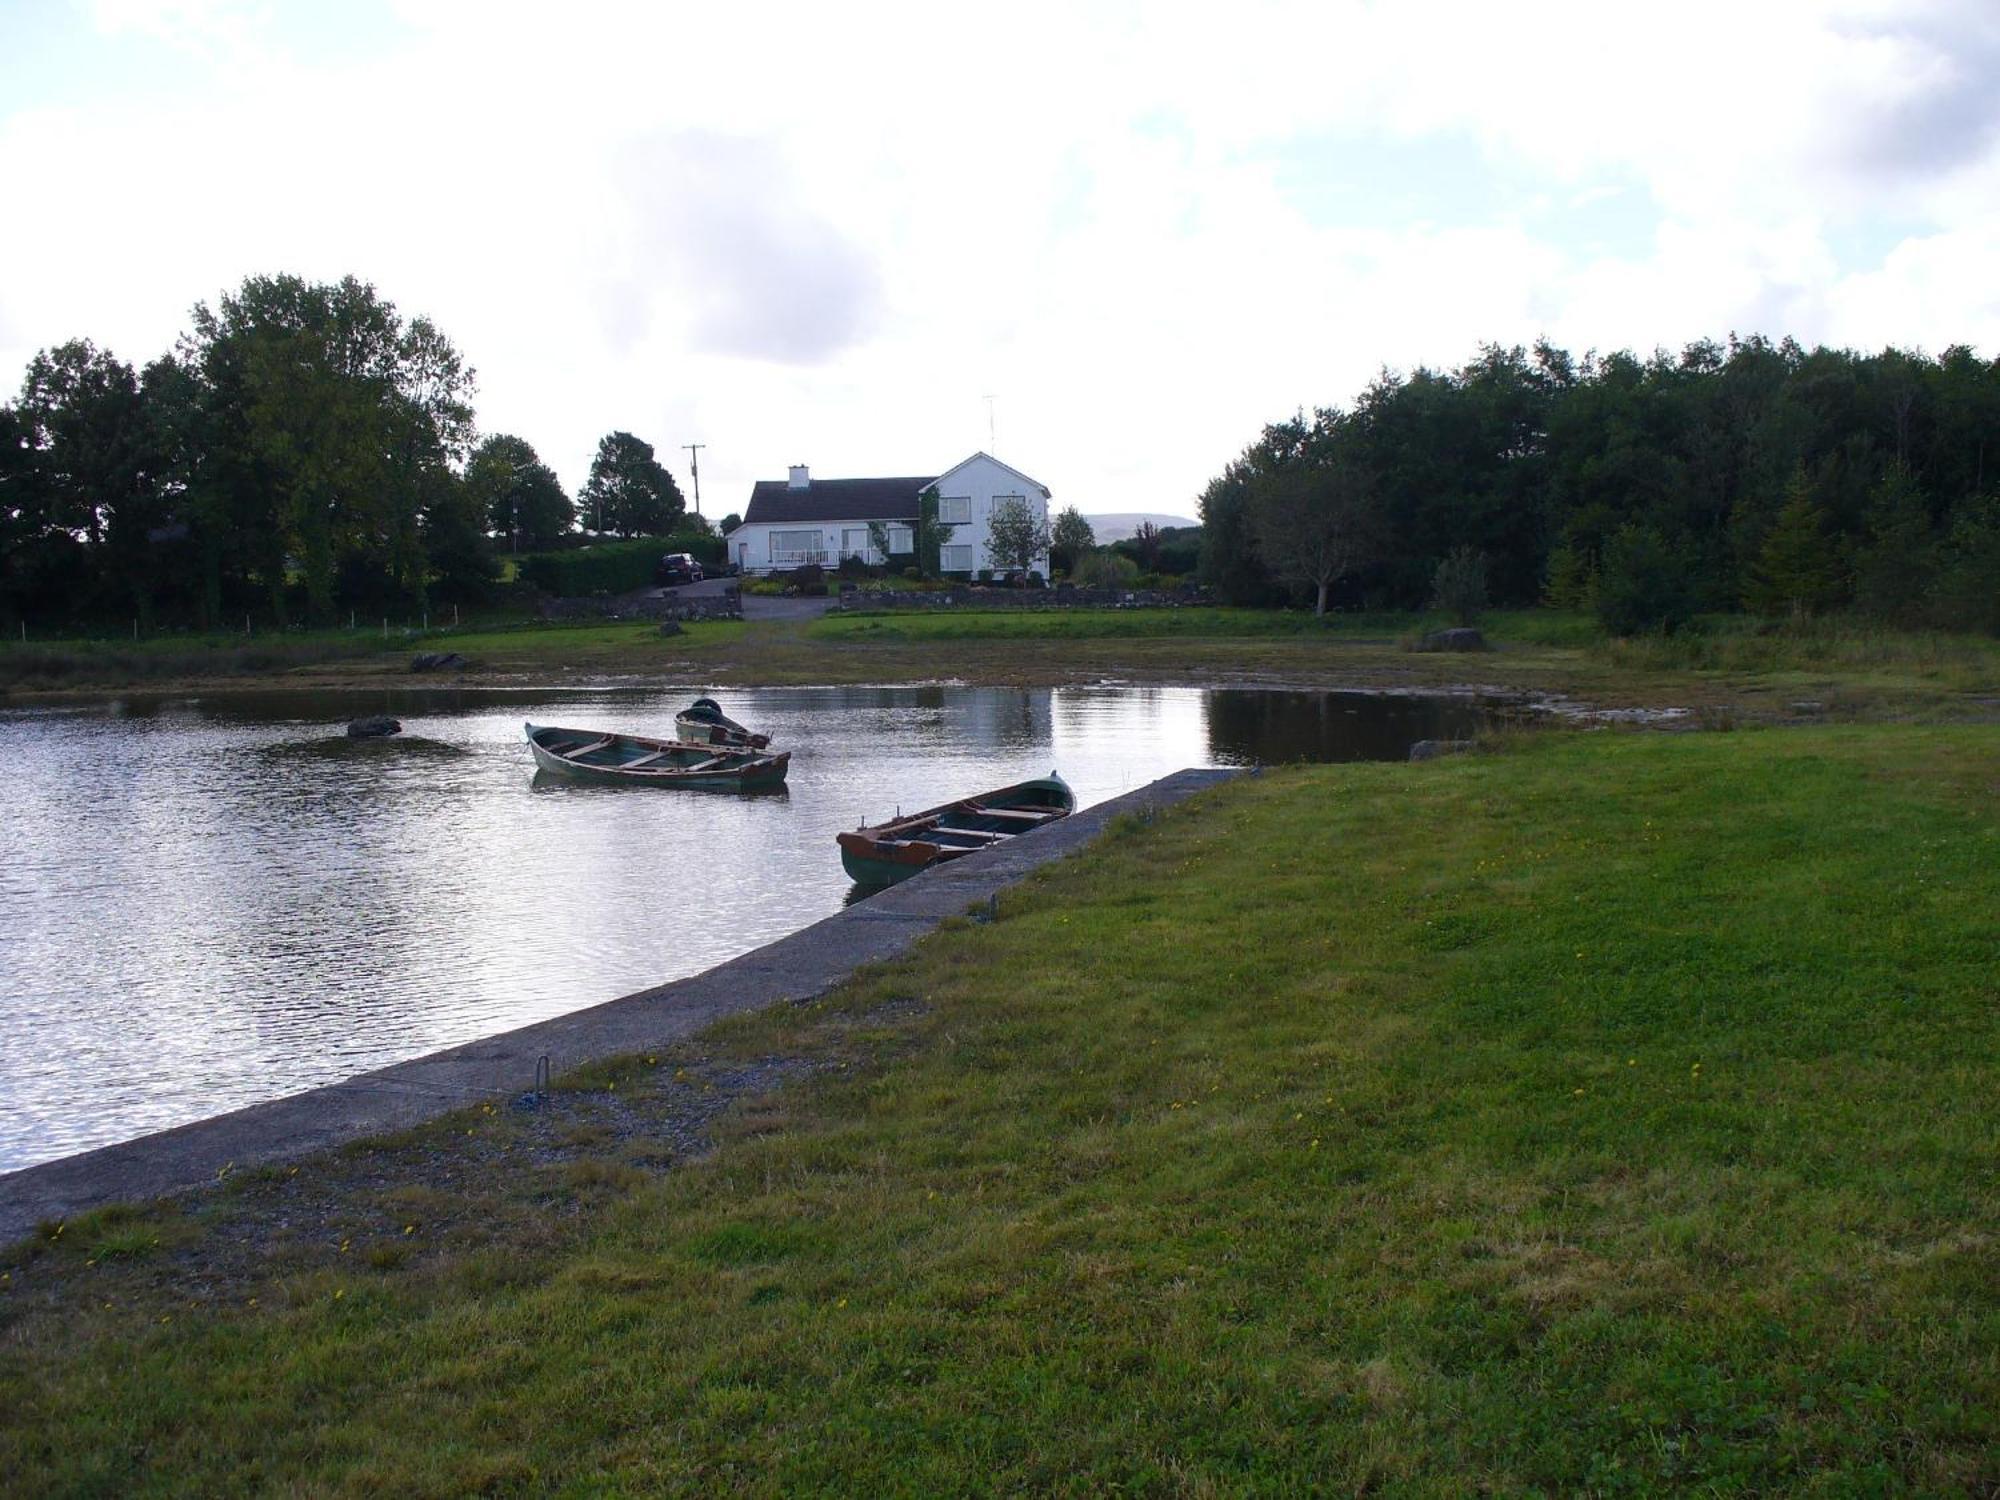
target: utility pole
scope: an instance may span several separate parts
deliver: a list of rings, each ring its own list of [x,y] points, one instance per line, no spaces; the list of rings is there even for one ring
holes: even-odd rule
[[[700,443],[682,445],[691,455],[691,473],[693,484],[694,500],[697,517],[701,514],[700,508],[698,451],[707,445]]]
[[[995,394],[987,394],[984,398],[988,406],[989,426],[989,444],[988,453],[990,457],[994,454],[996,446],[995,435],[994,404],[997,398]]]

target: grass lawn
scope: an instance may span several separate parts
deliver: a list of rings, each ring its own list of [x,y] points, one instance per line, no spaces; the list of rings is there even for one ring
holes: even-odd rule
[[[213,1192],[184,1212],[100,1213],[16,1249],[0,1268],[0,1466],[20,1493],[274,1490],[853,1493],[1071,1492],[1968,1493],[2000,1487],[2000,1015],[2000,732],[1882,726],[1715,735],[1548,735],[1422,766],[1360,765],[1269,772],[1111,835],[1008,895],[991,923],[954,922],[911,955],[814,1004],[732,1022],[691,1050],[570,1077],[561,1132],[509,1105]],[[706,1154],[664,1150],[659,1119],[725,1097]]]

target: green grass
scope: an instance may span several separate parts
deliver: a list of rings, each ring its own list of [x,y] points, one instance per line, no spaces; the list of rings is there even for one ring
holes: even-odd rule
[[[245,1221],[257,1184],[184,1216],[101,1215],[14,1255],[0,1284],[0,1464],[22,1493],[272,1490],[879,1493],[1971,1493],[2000,1486],[2000,1178],[1996,1166],[2000,735],[1989,729],[1849,728],[1725,735],[1539,737],[1421,767],[1366,765],[1268,773],[1151,820],[1125,819],[1106,841],[822,1003],[733,1022],[704,1043],[709,1068],[816,1058],[814,1076],[734,1107],[715,1153],[662,1174],[633,1151],[540,1167],[501,1112],[461,1117],[396,1148],[306,1166],[300,1182],[377,1161],[324,1220],[295,1206]],[[636,1060],[569,1080],[605,1102],[695,1085],[684,1066]]]
[[[1336,614],[1317,619],[1308,612],[1191,606],[1124,610],[1032,608],[985,610],[942,607],[886,611],[848,610],[822,618],[808,632],[813,638],[830,641],[899,641],[1018,639],[1027,640],[1076,640],[1124,638],[1369,637],[1388,639],[1422,626],[1423,617],[1404,614]]]
[[[1820,673],[1836,672],[1858,679],[1880,676],[1916,677],[1962,684],[1970,690],[2000,682],[2000,639],[1973,634],[1891,629],[1868,621],[1839,617],[1773,622],[1742,615],[1704,618],[1698,628],[1673,635],[1622,639],[1592,638],[1593,649],[1614,665],[1650,671],[1747,674]]]

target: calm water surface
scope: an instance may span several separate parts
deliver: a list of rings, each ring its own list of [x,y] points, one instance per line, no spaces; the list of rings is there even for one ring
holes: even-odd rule
[[[1133,687],[1033,690],[955,688],[763,689],[720,693],[725,709],[795,751],[785,790],[756,796],[583,786],[533,775],[522,720],[671,735],[673,715],[698,688],[653,691],[309,693],[153,698],[0,713],[0,761],[9,768],[0,857],[0,1002],[6,1021],[5,1095],[0,1098],[0,1170],[13,1169],[304,1089],[697,972],[836,912],[851,893],[832,838],[836,831],[1056,768],[1087,806],[1189,765],[1403,757],[1415,739],[1469,734],[1481,711],[1467,700]],[[344,739],[347,719],[385,710],[404,720],[404,735],[384,742]]]

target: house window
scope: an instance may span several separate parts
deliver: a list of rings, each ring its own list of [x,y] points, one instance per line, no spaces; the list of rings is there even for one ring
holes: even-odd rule
[[[841,553],[843,557],[853,556],[868,559],[870,552],[868,530],[864,527],[859,528],[845,528],[842,533]]]
[[[938,517],[939,523],[954,524],[968,524],[971,519],[971,500],[969,496],[948,496],[940,498]]]
[[[892,525],[888,529],[889,549],[892,554],[907,554],[914,551],[914,537],[912,527]]]
[[[973,567],[973,546],[969,544],[946,545],[941,548],[940,569],[946,572],[970,572]]]

